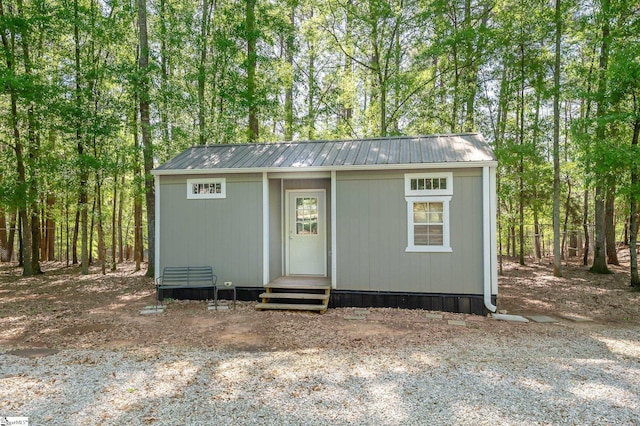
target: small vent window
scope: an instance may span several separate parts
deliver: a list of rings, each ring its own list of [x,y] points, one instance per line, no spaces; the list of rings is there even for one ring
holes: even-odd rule
[[[443,173],[415,174],[405,174],[405,196],[411,196],[438,195],[452,195],[453,191],[452,173],[448,172]]]
[[[214,179],[189,179],[187,182],[187,199],[205,199],[226,198],[226,183],[224,178],[216,178]]]

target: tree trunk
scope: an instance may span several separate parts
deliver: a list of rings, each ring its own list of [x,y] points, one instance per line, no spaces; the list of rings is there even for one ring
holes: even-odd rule
[[[291,2],[289,14],[289,18],[290,30],[286,33],[285,54],[285,59],[288,65],[290,74],[290,81],[286,82],[285,93],[284,111],[285,117],[285,124],[284,141],[290,141],[293,139],[294,127],[293,96],[293,89],[295,80],[294,63],[295,22],[295,14],[296,6],[295,2]]]
[[[140,46],[139,67],[142,78],[140,86],[140,115],[143,151],[145,192],[148,236],[148,267],[146,275],[152,277],[155,275],[154,267],[155,255],[155,194],[154,179],[150,173],[153,168],[153,147],[151,138],[149,86],[148,69],[149,53],[147,31],[146,0],[138,0],[139,42]]]
[[[52,214],[56,201],[55,195],[51,193],[47,197],[46,206],[47,204],[46,229],[47,253],[46,259],[49,261],[55,260],[55,235],[56,225]]]
[[[583,265],[586,266],[588,265],[589,251],[590,247],[589,242],[590,241],[589,234],[589,225],[588,216],[589,208],[588,210],[589,202],[589,190],[585,189],[584,193],[583,212],[583,228],[584,240],[583,261]]]
[[[638,208],[637,210],[638,192],[637,188],[640,182],[637,164],[632,164],[631,175],[631,184],[633,189],[631,193],[630,201],[629,236],[630,262],[630,285],[636,289],[640,290],[640,277],[638,271],[637,240],[638,232]],[[632,147],[637,151],[639,136],[640,138],[640,119],[636,118],[634,125],[633,137],[632,142]]]
[[[555,5],[555,52],[554,75],[554,84],[553,107],[554,112],[553,147],[553,167],[554,171],[553,190],[553,240],[554,262],[553,275],[557,277],[562,277],[560,233],[560,153],[559,148],[560,140],[560,86],[561,64],[561,43],[562,27],[561,0],[556,0]],[[565,222],[565,231],[566,229],[566,220]]]
[[[619,265],[619,261],[617,255],[617,251],[615,229],[615,184],[610,184],[607,193],[605,203],[605,238],[606,242],[607,264]]]
[[[198,67],[198,113],[199,135],[199,141],[200,145],[204,145],[207,143],[205,118],[206,114],[205,89],[206,72],[207,52],[207,32],[210,6],[209,5],[209,0],[202,0],[202,12],[200,34],[199,44],[200,50],[200,59]]]
[[[96,199],[95,199],[97,214],[97,222],[98,244],[98,258],[100,262],[101,266],[101,271],[103,275],[106,275],[106,248],[104,234],[103,218],[102,205],[103,201],[102,196],[102,179],[100,175],[96,173],[96,178],[97,182],[96,187]]]
[[[88,239],[89,237],[88,251],[89,249],[88,258],[89,264],[92,264],[93,262],[94,232],[95,221],[96,213],[95,215],[96,205],[96,198],[94,195],[91,213],[91,217],[90,222]]]
[[[117,189],[118,183],[118,177],[117,172],[114,174],[113,191],[112,209],[111,232],[111,271],[116,271],[117,235],[116,225],[117,223],[117,197],[118,193]]]
[[[312,141],[315,137],[315,116],[316,112],[315,97],[315,88],[316,84],[315,79],[315,55],[313,52],[314,47],[310,44],[309,48],[308,69],[308,75],[307,80],[309,91],[307,98],[307,105],[308,113],[307,117],[308,139]]]
[[[78,264],[77,253],[77,245],[78,227],[80,228],[81,250],[81,274],[86,275],[89,273],[88,221],[88,182],[89,174],[83,159],[85,151],[85,146],[82,131],[82,118],[76,115],[75,120],[76,133],[75,133],[78,157],[81,161],[79,175],[79,195],[78,210],[76,214],[76,223],[74,232],[73,253],[73,263]],[[74,26],[75,66],[75,98],[76,114],[80,114],[82,110],[81,75],[81,58],[79,30],[79,9],[78,0],[74,0]]]
[[[4,209],[0,207],[0,262],[8,262],[10,259],[9,255],[9,250],[7,236],[7,226],[6,217]]]
[[[27,196],[26,192],[27,182],[24,160],[24,150],[20,136],[19,123],[17,104],[17,95],[15,89],[11,88],[9,92],[10,97],[11,121],[13,143],[13,148],[15,152],[19,193],[19,198],[18,216],[20,231],[20,263],[23,268],[23,276],[29,276],[33,274],[30,251],[31,247],[31,232],[27,209]],[[5,53],[7,70],[14,73],[14,38],[12,32],[0,31],[0,35]],[[0,17],[5,18],[4,6],[1,0],[0,1]],[[11,39],[6,35],[11,34]]]
[[[120,200],[118,210],[117,228],[118,230],[118,262],[121,263],[124,261],[123,234],[122,223],[123,215],[124,195],[125,191],[124,190],[125,184],[124,173],[121,179],[121,183]]]
[[[160,0],[159,20],[160,28],[160,53],[161,79],[162,107],[160,112],[162,131],[163,145],[168,146],[170,138],[170,130],[171,124],[169,110],[168,84],[170,68],[169,63],[169,55],[167,49],[167,32],[166,9],[165,0]],[[122,244],[120,244],[120,249],[119,262],[122,262]]]
[[[0,210],[0,261],[7,262],[11,262],[13,255],[13,251],[15,240],[16,214],[15,211],[11,213],[10,219],[8,223],[6,221],[6,214],[4,210]]]
[[[534,218],[534,230],[535,254],[536,258],[540,263],[542,256],[541,248],[540,233],[540,229],[538,209],[534,208],[533,212]]]
[[[606,102],[607,78],[606,74],[608,66],[609,50],[609,41],[610,29],[609,18],[610,0],[602,0],[602,14],[603,18],[602,39],[599,61],[599,69],[596,118],[597,116],[596,137],[596,143],[605,143],[606,135],[605,123],[603,121],[607,111]],[[590,268],[591,272],[605,274],[611,273],[607,266],[606,259],[605,234],[605,183],[602,178],[597,178],[596,183],[594,204],[595,218],[595,235],[594,258],[592,267]]]
[[[565,207],[565,215],[563,227],[561,247],[561,259],[565,259],[566,238],[568,234],[568,222],[571,208],[570,206],[572,190],[571,181],[567,178],[567,195]],[[554,248],[555,251],[555,245]]]
[[[258,113],[256,98],[256,77],[257,55],[256,49],[257,37],[255,15],[255,8],[256,0],[246,0],[246,29],[247,51],[247,89],[248,119],[248,142],[256,142],[259,137],[259,129],[257,113]]]

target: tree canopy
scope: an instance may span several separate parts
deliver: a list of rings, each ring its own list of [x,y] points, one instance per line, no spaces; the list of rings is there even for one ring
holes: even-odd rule
[[[616,242],[636,245],[640,122],[640,7],[630,0],[525,0],[327,0],[203,0],[192,2],[172,0],[0,0],[1,53],[0,70],[0,252],[1,260],[18,259],[26,275],[40,272],[40,260],[64,259],[86,265],[95,258],[113,268],[127,256],[142,261],[145,247],[153,248],[153,185],[148,171],[190,145],[480,131],[493,145],[499,160],[499,252],[524,260],[529,256],[540,258],[551,252],[553,230],[556,256],[593,255],[593,271],[607,272],[607,262],[616,263]],[[632,267],[632,284],[638,286],[637,268]]]

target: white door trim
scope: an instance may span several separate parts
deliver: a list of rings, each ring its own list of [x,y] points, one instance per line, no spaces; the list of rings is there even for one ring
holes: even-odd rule
[[[321,230],[323,247],[323,273],[315,276],[327,277],[327,236],[326,197],[326,191],[323,187],[316,189],[289,189],[285,190],[285,226],[283,226],[283,238],[285,242],[284,246],[285,248],[285,275],[290,276],[290,242],[289,233],[291,224],[290,219],[291,211],[291,193],[321,193],[323,198],[322,207],[319,213],[321,213],[319,222],[318,223],[319,230]]]

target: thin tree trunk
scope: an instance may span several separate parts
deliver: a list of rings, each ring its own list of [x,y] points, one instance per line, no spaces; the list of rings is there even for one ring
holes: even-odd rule
[[[563,227],[561,247],[561,259],[565,259],[566,240],[568,233],[568,223],[570,212],[570,206],[572,191],[571,181],[567,178],[567,196],[565,206],[565,215]]]
[[[518,170],[519,180],[519,265],[525,265],[524,252],[524,206],[525,202],[524,179],[524,154],[522,150],[520,154]],[[524,44],[520,43],[520,57],[521,61],[520,66],[521,85],[520,92],[519,121],[519,134],[518,138],[520,147],[524,147],[524,117],[525,103],[524,99],[525,95],[525,59]]]
[[[617,251],[615,229],[615,184],[611,183],[608,188],[605,203],[605,235],[607,259],[607,264],[619,265],[619,261],[617,255]]]
[[[45,223],[46,225],[46,248],[47,253],[46,260],[51,261],[55,260],[55,237],[56,225],[52,215],[56,200],[54,193],[48,193],[46,202],[47,208],[47,214]]]
[[[138,0],[139,44],[140,44],[139,67],[141,73],[143,77],[139,88],[140,92],[140,113],[145,179],[145,192],[148,238],[148,265],[146,276],[155,276],[154,266],[155,256],[155,193],[154,180],[150,173],[153,168],[153,148],[151,136],[149,86],[148,76],[149,60],[149,51],[147,33],[147,23],[146,0]]]
[[[111,230],[111,271],[116,271],[117,235],[116,225],[117,223],[117,197],[118,193],[117,189],[118,181],[118,176],[116,171],[114,175],[113,188],[112,213]]]
[[[93,244],[95,221],[96,201],[96,197],[94,196],[92,205],[90,225],[89,228],[89,236],[88,234],[89,242],[88,246],[89,250],[88,256],[89,264],[93,264],[93,250],[94,244]]]
[[[97,222],[98,244],[98,258],[101,264],[101,271],[103,275],[106,275],[106,248],[104,234],[103,218],[102,205],[103,201],[102,196],[102,179],[100,175],[96,173],[96,178],[97,182],[96,187],[96,201],[95,199],[97,214]]]
[[[0,207],[0,262],[8,262],[10,258],[9,258],[8,254],[9,252],[7,236],[7,226],[6,217],[4,209]]]
[[[78,264],[77,247],[78,238],[80,229],[80,219],[81,209],[80,207],[81,203],[79,198],[75,214],[74,229],[72,241],[72,264]]]
[[[256,142],[259,137],[259,129],[257,113],[258,113],[256,98],[256,77],[257,55],[256,48],[257,36],[256,31],[255,8],[256,0],[246,0],[246,28],[247,50],[247,89],[248,119],[248,142]]]
[[[631,186],[637,190],[632,191],[630,199],[629,236],[630,262],[630,285],[636,289],[640,290],[640,277],[638,271],[637,239],[638,233],[638,211],[637,207],[638,195],[637,189],[640,182],[637,165],[632,165],[631,176]],[[640,119],[636,118],[634,125],[632,143],[632,147],[637,150],[640,133]],[[637,99],[634,99],[635,108],[637,111]]]
[[[16,160],[18,186],[21,190],[19,195],[20,203],[18,211],[20,245],[19,262],[23,269],[23,276],[29,276],[33,274],[30,251],[31,247],[31,233],[26,201],[27,199],[26,193],[27,181],[24,160],[24,150],[20,135],[17,102],[17,95],[14,88],[10,88],[9,93],[10,97],[11,121],[13,144]],[[15,72],[14,63],[14,37],[12,33],[2,30],[0,34],[5,54],[7,70],[11,72]],[[4,1],[0,0],[0,17],[6,20],[3,2]],[[11,40],[7,35],[11,35]]]
[[[78,210],[76,214],[76,223],[74,231],[73,254],[73,263],[78,264],[77,253],[77,245],[78,227],[80,228],[81,250],[81,274],[86,275],[89,273],[88,219],[88,182],[89,174],[86,165],[80,164],[79,179],[79,195]],[[80,42],[78,22],[79,24],[79,7],[78,0],[74,0],[74,35],[75,57],[75,100],[76,112],[78,115],[82,111],[81,96],[81,84],[80,80],[81,76]],[[82,159],[85,152],[85,146],[82,133],[82,128],[81,117],[77,116],[75,118],[76,135],[75,133],[77,148],[78,158]]]
[[[285,114],[285,127],[284,140],[289,141],[293,140],[294,126],[293,99],[293,88],[295,79],[294,64],[293,60],[294,56],[295,26],[295,14],[296,6],[295,1],[291,3],[289,13],[289,17],[290,31],[286,33],[285,54],[285,59],[289,68],[291,81],[286,83],[285,94],[284,110]]]
[[[554,115],[553,146],[553,166],[554,170],[553,191],[553,238],[554,264],[553,273],[557,278],[562,276],[560,233],[560,153],[559,148],[560,140],[560,86],[561,64],[561,47],[562,25],[561,0],[556,0],[555,5],[555,25],[556,25],[555,38],[554,88],[553,105]],[[565,221],[565,231],[566,229],[566,219]],[[568,209],[566,213],[568,217]]]
[[[597,119],[596,134],[596,143],[605,143],[606,133],[605,125],[603,119],[606,114],[606,93],[607,79],[606,72],[608,67],[610,27],[609,18],[610,0],[602,0],[602,12],[603,17],[602,40],[599,62],[599,69],[597,98],[598,100],[596,114]],[[595,235],[594,258],[592,267],[590,268],[591,272],[606,274],[611,273],[607,266],[606,259],[605,234],[605,197],[606,193],[605,184],[601,178],[596,179],[595,196]]]
[[[170,138],[170,114],[168,113],[169,105],[168,93],[169,67],[169,56],[167,48],[167,32],[166,9],[165,0],[160,0],[160,14],[159,18],[160,28],[160,53],[161,75],[161,84],[162,102],[163,106],[160,111],[163,145],[168,146]],[[120,244],[120,251],[119,261],[122,262],[122,244]]]
[[[136,186],[134,190],[134,250],[135,270],[140,272],[143,259],[142,226],[142,185],[141,183],[143,178],[142,173],[142,167],[138,162],[140,159],[140,145],[138,133],[138,122],[137,105],[132,112],[132,133],[134,145],[137,154],[134,169]],[[134,91],[134,104],[138,105],[138,99],[137,92]]]
[[[209,0],[202,0],[202,12],[200,34],[199,44],[200,46],[200,59],[198,67],[198,114],[199,136],[199,141],[200,145],[205,145],[207,142],[205,117],[206,115],[205,88],[207,54],[207,32],[210,6],[209,5]]]
[[[121,263],[124,261],[123,233],[122,224],[123,215],[124,195],[125,191],[124,190],[125,184],[124,173],[121,179],[121,183],[120,200],[118,210],[117,228],[118,230],[118,262]]]
[[[316,122],[315,116],[316,112],[315,99],[315,54],[313,51],[314,47],[310,44],[308,63],[308,79],[307,79],[309,90],[307,102],[308,115],[307,117],[308,139],[312,141],[315,137],[315,130]]]
[[[589,235],[588,216],[589,208],[588,210],[589,202],[589,190],[585,189],[584,193],[583,212],[583,228],[584,240],[583,263],[584,266],[588,265],[589,252],[590,246],[589,242],[590,240]]]
[[[537,208],[533,208],[534,222],[534,230],[535,254],[536,258],[540,263],[542,256],[541,248],[540,233],[539,214]]]

